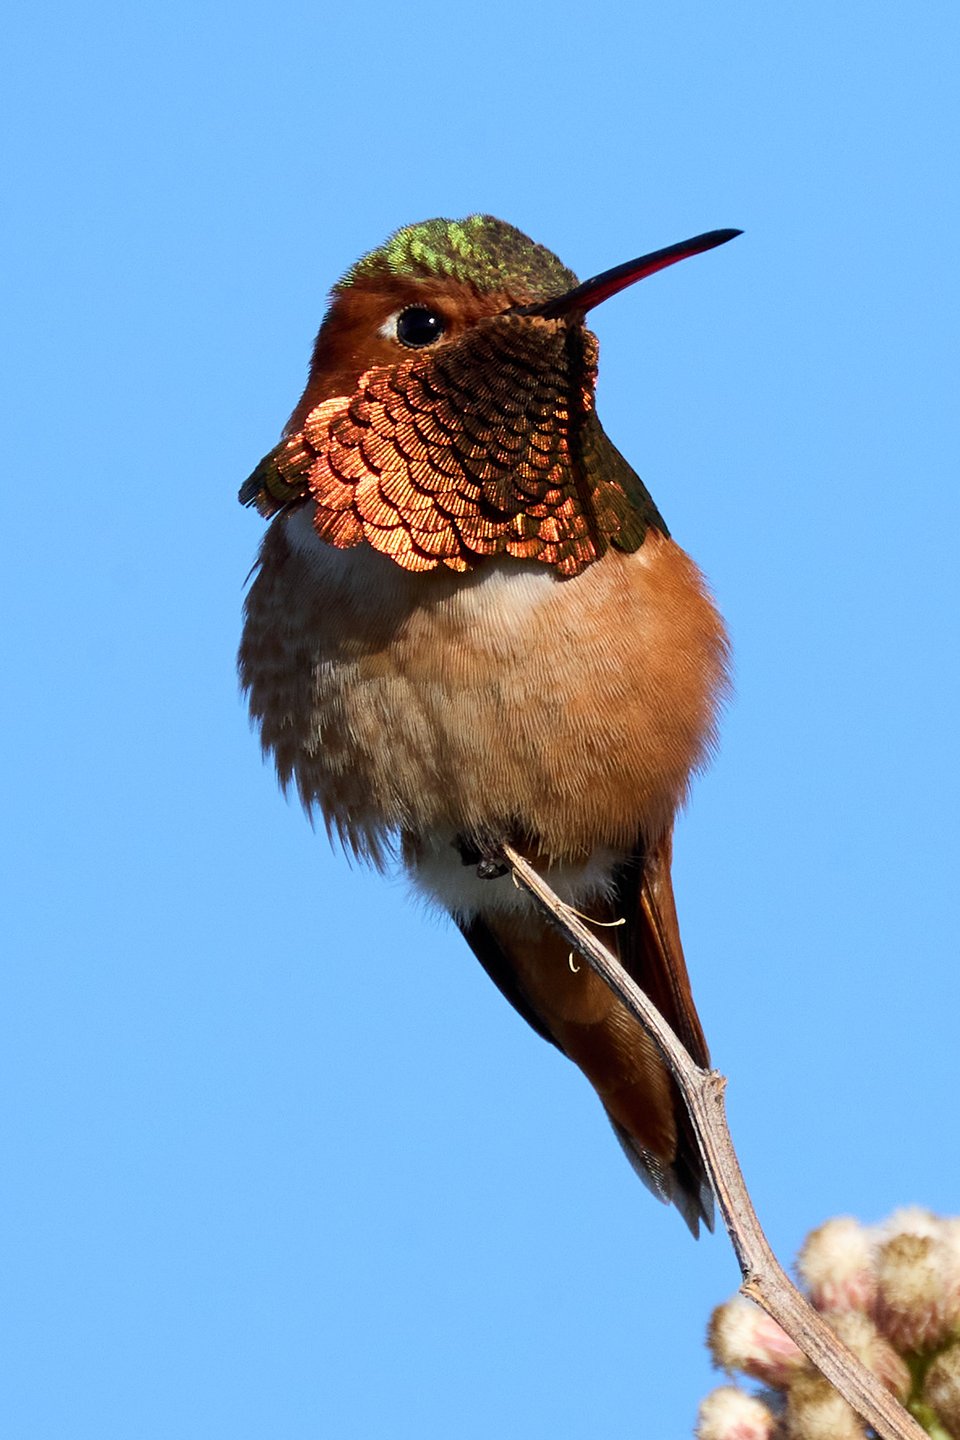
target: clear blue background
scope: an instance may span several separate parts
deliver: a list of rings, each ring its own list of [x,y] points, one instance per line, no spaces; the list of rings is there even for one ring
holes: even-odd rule
[[[452,930],[410,905],[401,886],[349,868],[277,793],[238,700],[233,669],[243,585],[262,526],[234,495],[293,407],[328,287],[349,263],[402,222],[487,209],[522,227],[583,275],[709,227],[743,226],[743,239],[649,281],[599,311],[601,417],[713,584],[736,643],[737,688],[716,766],[699,786],[678,838],[677,889],[695,987],[717,1062],[730,1076],[731,1119],[760,1212],[785,1259],[810,1227],[838,1211],[873,1219],[906,1201],[958,1212],[957,731],[957,11],[954,4],[793,4],[297,6],[35,6],[7,25],[5,313],[4,732],[3,1275],[4,1435],[82,1440],[350,1437],[686,1437],[711,1376],[701,1340],[708,1312],[738,1281],[724,1236],[698,1243],[635,1183],[585,1082],[510,1012]]]

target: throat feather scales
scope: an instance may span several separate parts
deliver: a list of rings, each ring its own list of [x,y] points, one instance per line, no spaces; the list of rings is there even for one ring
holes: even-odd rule
[[[365,542],[409,571],[470,570],[484,557],[500,555],[541,562],[563,577],[576,575],[612,546],[630,553],[638,548],[651,524],[665,534],[665,526],[641,481],[606,438],[594,410],[597,344],[590,332],[543,320],[499,314],[476,325],[459,341],[392,367],[377,366],[361,376],[355,395],[327,400],[267,460],[275,467],[277,491],[285,496],[308,492],[315,503],[314,524],[320,538],[341,549]]]

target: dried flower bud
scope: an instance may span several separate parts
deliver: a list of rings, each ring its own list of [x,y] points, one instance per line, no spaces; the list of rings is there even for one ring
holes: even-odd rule
[[[848,1310],[824,1314],[824,1318],[838,1336],[865,1366],[872,1371],[898,1400],[905,1401],[910,1391],[911,1377],[908,1365],[881,1334],[872,1320],[861,1312]]]
[[[956,1342],[938,1356],[928,1370],[924,1385],[923,1398],[933,1409],[942,1423],[955,1435],[960,1436],[960,1342]]]
[[[881,1224],[869,1228],[848,1217],[832,1219],[808,1236],[798,1261],[798,1270],[814,1305],[842,1342],[918,1420],[932,1436],[960,1440],[960,1217],[944,1219],[921,1207],[902,1208]],[[708,1343],[717,1364],[758,1378],[768,1389],[759,1399],[729,1387],[717,1390],[703,1403],[697,1433],[699,1440],[865,1440],[874,1433],[808,1361],[781,1328],[757,1306],[738,1296],[716,1309],[710,1321]]]
[[[787,1399],[787,1434],[791,1440],[866,1440],[866,1431],[863,1424],[830,1383],[818,1375],[811,1373],[797,1376],[789,1388]]]
[[[776,1418],[767,1406],[760,1401],[735,1387],[721,1387],[710,1393],[700,1405],[696,1433],[698,1440],[772,1440],[776,1432]]]
[[[885,1243],[877,1256],[878,1292],[876,1313],[878,1326],[898,1350],[921,1350],[940,1343],[949,1333],[950,1289],[948,1273],[951,1258],[941,1237],[901,1232]]]
[[[870,1231],[853,1218],[839,1217],[828,1221],[808,1236],[798,1258],[798,1270],[809,1291],[812,1302],[817,1308],[830,1311],[853,1310],[870,1311],[876,1297],[876,1278],[873,1261],[874,1239]]]
[[[887,1219],[873,1228],[873,1235],[875,1243],[880,1246],[901,1235],[910,1235],[935,1239],[940,1233],[942,1222],[932,1211],[920,1206],[906,1206],[894,1211]]]
[[[944,1278],[943,1293],[944,1321],[949,1333],[960,1336],[960,1217],[942,1220],[940,1235],[944,1258]]]
[[[708,1331],[708,1344],[716,1363],[728,1371],[739,1370],[775,1387],[785,1384],[791,1375],[807,1364],[803,1354],[777,1323],[751,1302],[739,1297],[735,1297],[713,1311]]]

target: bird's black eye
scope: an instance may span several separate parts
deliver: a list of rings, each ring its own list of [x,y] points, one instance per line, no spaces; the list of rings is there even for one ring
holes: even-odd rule
[[[413,305],[408,307],[401,312],[396,321],[396,337],[403,345],[413,348],[421,348],[435,343],[444,333],[446,324],[442,316],[427,307]]]

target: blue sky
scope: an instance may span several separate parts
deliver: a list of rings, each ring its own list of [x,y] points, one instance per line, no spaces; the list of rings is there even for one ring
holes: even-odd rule
[[[725,1237],[692,1243],[677,1215],[657,1206],[630,1175],[587,1084],[508,1010],[452,930],[410,904],[401,884],[351,869],[280,795],[249,731],[233,673],[244,581],[262,525],[234,496],[293,408],[328,287],[349,263],[402,222],[485,209],[522,227],[584,275],[710,227],[743,227],[736,243],[656,277],[599,310],[602,421],[710,579],[734,636],[737,682],[719,757],[679,828],[676,881],[688,956],[745,1169],[776,1250],[788,1259],[809,1228],[839,1211],[872,1220],[909,1201],[957,1213],[958,868],[957,702],[957,10],[950,4],[567,6],[177,6],[33,6],[8,25],[5,122],[14,203],[4,245],[6,468],[4,784],[3,1217],[4,1434],[33,1437],[255,1438],[687,1436],[711,1375],[701,1340],[708,1313],[738,1281]]]

